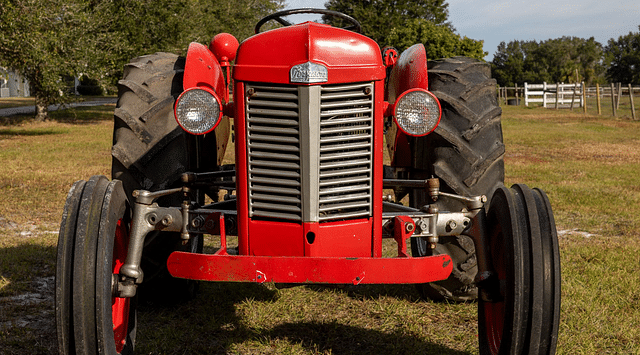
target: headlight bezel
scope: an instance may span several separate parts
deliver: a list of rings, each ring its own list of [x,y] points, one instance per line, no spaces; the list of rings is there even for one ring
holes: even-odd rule
[[[220,97],[211,89],[207,87],[193,87],[182,92],[176,101],[174,108],[174,115],[177,122],[180,127],[187,132],[194,135],[203,135],[211,132],[216,128],[223,116],[223,106]],[[185,116],[190,114],[201,115],[208,116],[198,121]]]
[[[413,88],[402,93],[396,100],[394,104],[393,111],[394,120],[399,129],[405,134],[418,137],[427,135],[434,131],[440,122],[442,114],[440,103],[436,96],[428,90],[420,88]],[[416,117],[412,118],[406,117],[409,113],[403,112],[399,113],[399,109],[404,109],[403,105],[411,105],[407,100],[416,100],[416,96],[419,101],[421,96],[428,107],[426,115],[416,118],[423,121],[424,128],[414,129],[411,127],[412,119],[415,123]],[[433,113],[433,109],[437,109],[437,117]]]

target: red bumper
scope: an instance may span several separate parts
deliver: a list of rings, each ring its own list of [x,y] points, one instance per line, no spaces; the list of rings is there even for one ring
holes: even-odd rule
[[[416,258],[348,258],[296,257],[241,256],[198,254],[180,252],[173,252],[167,262],[168,269],[172,276],[182,278],[209,281],[261,282],[292,283],[358,284],[399,284],[422,283],[444,280],[450,275],[453,266],[450,257],[446,255]]]

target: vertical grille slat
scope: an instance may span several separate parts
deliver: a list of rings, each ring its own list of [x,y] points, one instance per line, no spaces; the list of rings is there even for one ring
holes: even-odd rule
[[[245,105],[246,105],[249,199],[250,217],[297,221],[335,221],[372,216],[373,130],[373,83],[363,83],[317,86],[270,85],[247,83]]]

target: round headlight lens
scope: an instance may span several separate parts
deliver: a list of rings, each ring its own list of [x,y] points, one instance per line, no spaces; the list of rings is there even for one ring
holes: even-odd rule
[[[414,136],[423,136],[433,131],[439,123],[441,115],[441,111],[439,102],[433,94],[423,89],[413,89],[403,93],[396,101],[394,110],[395,120],[401,130],[407,134]]]
[[[215,129],[222,116],[222,106],[220,100],[213,92],[200,88],[193,88],[182,93],[176,102],[175,111],[176,120],[183,129],[188,132],[195,135],[199,135],[207,133]]]

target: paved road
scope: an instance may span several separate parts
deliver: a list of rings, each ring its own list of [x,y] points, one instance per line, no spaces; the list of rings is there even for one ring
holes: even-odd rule
[[[84,102],[71,103],[65,106],[59,105],[50,105],[48,108],[49,111],[54,111],[62,108],[63,109],[67,107],[94,106],[98,106],[117,102],[117,98],[102,98]],[[0,109],[0,117],[5,117],[20,114],[35,114],[35,105],[28,106],[16,107]]]

